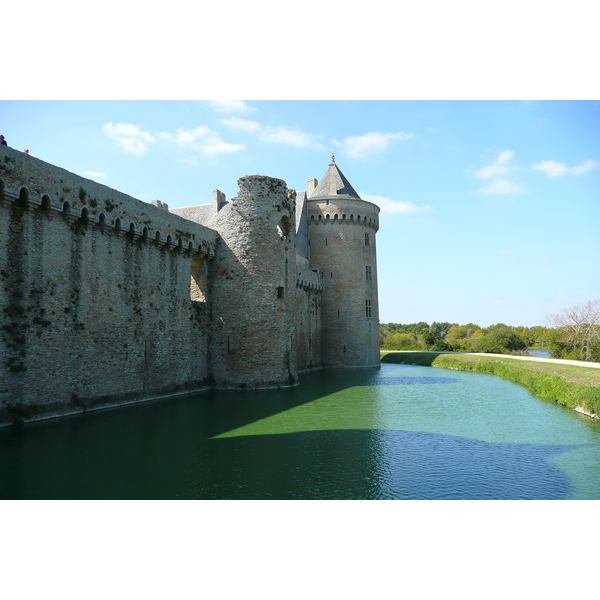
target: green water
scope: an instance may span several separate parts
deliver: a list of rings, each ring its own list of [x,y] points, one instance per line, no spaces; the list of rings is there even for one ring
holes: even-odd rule
[[[530,395],[524,388],[493,376],[402,365],[383,365],[381,369],[324,370],[302,376],[300,387],[265,391],[217,391],[153,402],[0,430],[0,498],[87,499],[464,499],[600,499],[600,423]]]

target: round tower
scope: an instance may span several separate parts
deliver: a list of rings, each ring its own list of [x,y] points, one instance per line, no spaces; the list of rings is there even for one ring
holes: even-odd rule
[[[258,175],[241,177],[238,181],[239,195],[220,207],[216,220],[216,227],[221,237],[210,273],[213,329],[211,339],[211,371],[217,385],[223,387],[269,387],[295,384],[297,380],[294,329],[296,272],[295,263],[295,192],[288,190],[283,180]]]
[[[320,182],[310,181],[307,201],[311,269],[323,272],[324,289],[322,299],[322,358],[324,366],[376,366],[380,365],[376,247],[379,207],[372,203],[362,200],[338,168],[332,155],[332,161]]]

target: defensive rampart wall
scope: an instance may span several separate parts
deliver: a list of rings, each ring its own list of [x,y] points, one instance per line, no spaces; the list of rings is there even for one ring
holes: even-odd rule
[[[297,329],[296,338],[296,353],[299,371],[304,371],[322,366],[321,349],[321,300],[323,289],[323,274],[319,272],[310,270],[296,265],[297,278],[296,287],[296,308],[295,321]]]
[[[207,378],[210,308],[202,293],[219,238],[215,231],[9,148],[0,146],[0,306],[2,321],[0,333],[0,404],[25,408],[35,406],[58,410],[133,397],[150,397],[204,386]],[[201,273],[195,295],[190,286],[192,270]]]

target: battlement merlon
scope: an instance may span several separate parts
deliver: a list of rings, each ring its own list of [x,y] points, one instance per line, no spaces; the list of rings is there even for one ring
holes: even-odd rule
[[[136,237],[164,243],[171,247],[189,249],[214,257],[218,238],[217,231],[188,220],[165,209],[165,204],[159,201],[162,207],[141,201],[128,195],[6,146],[0,146],[0,192],[3,203],[22,199],[32,208],[42,207],[61,214],[72,221],[84,216],[91,222],[124,232],[128,231]]]

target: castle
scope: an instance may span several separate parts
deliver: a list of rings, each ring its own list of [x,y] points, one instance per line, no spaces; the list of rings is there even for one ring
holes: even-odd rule
[[[239,194],[228,202],[221,191],[214,190],[212,204],[173,209],[159,201],[149,204],[5,146],[0,146],[0,299],[3,326],[0,332],[0,406],[4,420],[18,409],[23,415],[60,414],[129,400],[135,401],[213,387],[224,388],[266,388],[296,384],[299,372],[321,367],[379,366],[379,332],[376,251],[379,207],[361,199],[332,159],[321,181],[310,179],[307,191],[295,193],[280,179],[257,175],[239,178]]]

